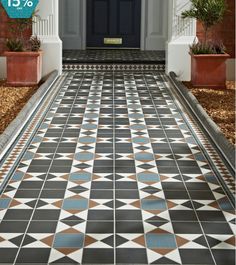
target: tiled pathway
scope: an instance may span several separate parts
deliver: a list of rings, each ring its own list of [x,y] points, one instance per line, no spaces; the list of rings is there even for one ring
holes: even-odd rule
[[[16,167],[12,166],[8,175],[9,181],[6,185],[0,199],[0,264],[137,264],[234,265],[234,211],[230,202],[197,142],[170,95],[162,73],[100,72],[70,72],[61,77],[62,84],[52,105],[38,110],[39,115],[45,116],[21,156],[13,155],[14,159],[18,159]]]

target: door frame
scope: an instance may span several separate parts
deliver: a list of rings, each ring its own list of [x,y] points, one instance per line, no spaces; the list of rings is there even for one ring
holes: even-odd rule
[[[146,0],[141,0],[141,26],[140,31],[141,29],[140,36],[140,48],[141,50],[145,50],[145,38],[146,34],[145,30],[146,18]],[[87,7],[86,0],[81,0],[82,14],[82,48],[84,51],[87,47],[86,42],[86,31],[87,11]]]

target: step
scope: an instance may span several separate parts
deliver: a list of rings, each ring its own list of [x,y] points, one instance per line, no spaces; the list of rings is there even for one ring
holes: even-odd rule
[[[100,71],[165,71],[165,64],[161,63],[143,64],[145,63],[125,63],[127,64],[121,63],[71,63],[63,63],[63,70],[68,71],[72,70],[72,71],[76,70],[76,71],[80,70],[81,71],[93,70]]]

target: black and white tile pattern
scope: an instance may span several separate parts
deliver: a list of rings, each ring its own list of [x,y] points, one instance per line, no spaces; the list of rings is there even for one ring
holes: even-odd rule
[[[100,62],[107,63],[138,63],[142,62],[147,64],[148,63],[155,63],[160,62],[165,63],[165,51],[147,51],[133,50],[115,49],[117,50],[109,49],[103,50],[63,50],[63,63],[71,63],[75,62],[80,63],[96,63],[94,62],[102,63]]]
[[[92,64],[84,63],[64,63],[63,66],[63,70],[66,71],[157,71],[164,72],[165,70],[165,64],[160,63],[154,64],[145,64],[141,63],[137,64],[131,63],[133,64],[127,64],[109,63],[111,64],[105,63],[99,63],[101,64],[95,63],[90,63]]]
[[[54,86],[58,89],[56,98],[48,98],[48,107],[38,108],[38,128],[31,125],[31,138],[18,153],[16,144],[7,168],[2,163],[1,174],[2,180],[8,180],[0,196],[0,264],[173,264],[231,265],[235,264],[234,253],[234,209],[191,130],[173,100],[164,75],[159,72],[94,71],[90,72],[70,71],[61,78],[61,83]]]
[[[122,50],[124,49],[116,50],[106,50],[63,50],[63,70],[66,71],[130,71],[165,71],[165,51],[151,51],[129,50]]]

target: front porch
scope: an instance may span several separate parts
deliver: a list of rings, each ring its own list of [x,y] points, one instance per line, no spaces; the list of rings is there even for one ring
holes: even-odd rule
[[[189,7],[189,1],[175,1],[171,0],[167,1],[162,0],[160,1],[153,0],[147,1],[142,0],[142,15],[140,39],[140,50],[165,50],[166,57],[165,62],[166,73],[173,71],[178,74],[180,79],[190,81],[190,57],[188,53],[189,46],[193,41],[196,36],[196,21],[188,19],[181,19],[181,11]],[[44,74],[56,69],[61,73],[62,71],[62,49],[70,47],[69,43],[75,44],[79,48],[72,47],[75,49],[86,49],[86,21],[85,17],[86,11],[86,1],[72,1],[70,6],[66,7],[65,2],[60,2],[61,9],[59,9],[59,2],[56,0],[41,0],[38,7],[40,18],[36,19],[33,25],[33,33],[39,36],[43,41],[43,48],[45,56],[44,68]],[[65,15],[69,7],[73,9],[79,10],[74,22],[73,11],[71,16]],[[60,21],[58,18],[60,15]]]

